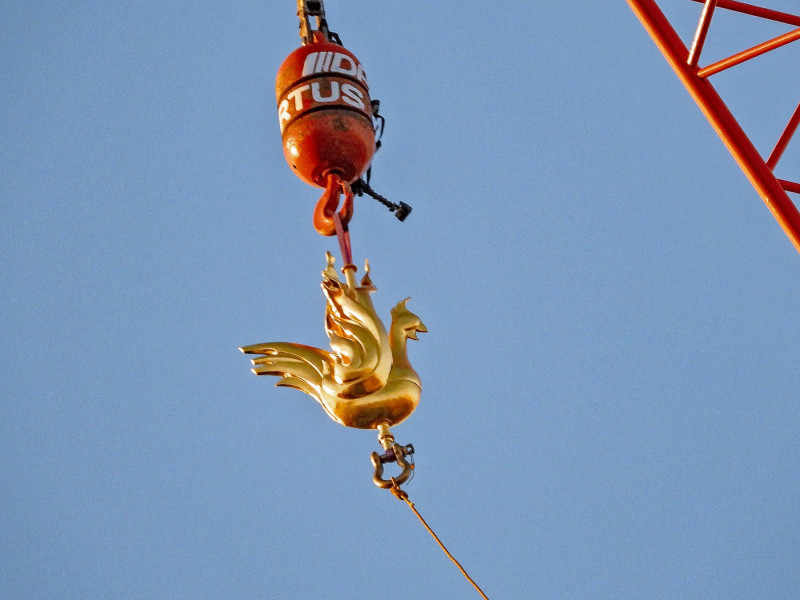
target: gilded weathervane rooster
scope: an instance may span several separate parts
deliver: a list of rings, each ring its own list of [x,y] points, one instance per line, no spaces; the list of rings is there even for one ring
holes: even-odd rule
[[[322,274],[322,289],[327,301],[325,327],[330,343],[330,351],[294,343],[279,342],[251,345],[240,349],[243,353],[263,355],[252,360],[254,374],[281,376],[276,385],[295,388],[315,398],[333,420],[348,427],[373,429],[382,424],[389,426],[402,422],[413,412],[419,401],[421,390],[420,378],[407,360],[406,339],[417,339],[417,332],[428,332],[419,317],[407,309],[408,298],[398,303],[391,311],[392,319],[388,333],[376,313],[370,296],[376,289],[369,277],[369,264],[365,264],[365,275],[358,287],[354,282],[355,265],[344,265],[346,282],[341,282],[334,267],[334,257],[326,252],[327,265]]]

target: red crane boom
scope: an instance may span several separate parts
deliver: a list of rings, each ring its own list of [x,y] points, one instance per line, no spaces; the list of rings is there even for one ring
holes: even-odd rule
[[[687,48],[654,0],[626,0],[684,85],[696,102],[795,247],[800,253],[800,213],[787,192],[800,193],[800,183],[779,179],[774,175],[774,169],[800,122],[800,103],[794,112],[769,157],[765,160],[756,149],[710,81],[710,76],[774,49],[800,39],[800,16],[772,10],[733,0],[693,0],[704,5],[691,49]],[[798,26],[794,30],[708,66],[700,67],[698,63],[715,8],[728,9],[756,17]]]

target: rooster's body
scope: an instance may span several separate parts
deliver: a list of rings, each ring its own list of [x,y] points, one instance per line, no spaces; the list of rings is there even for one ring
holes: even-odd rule
[[[327,253],[327,268],[323,272],[322,289],[327,301],[325,324],[331,351],[299,344],[280,342],[253,345],[241,348],[243,353],[263,355],[252,360],[256,375],[275,375],[281,377],[276,385],[296,388],[314,397],[332,419],[346,426],[360,428],[374,428],[383,423],[393,425],[405,420],[417,406],[421,391],[420,378],[407,360],[406,339],[417,339],[416,334],[427,330],[419,317],[406,308],[407,299],[397,304],[391,311],[392,320],[388,334],[374,308],[370,295],[376,290],[369,277],[369,265],[360,286],[356,287],[340,281],[335,270],[333,256]]]

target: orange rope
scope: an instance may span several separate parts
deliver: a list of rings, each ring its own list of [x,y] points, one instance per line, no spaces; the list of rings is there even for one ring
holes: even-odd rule
[[[462,566],[452,555],[420,514],[415,507],[414,503],[409,500],[407,493],[400,488],[392,477],[392,486],[390,490],[395,497],[406,502],[419,519],[419,520],[445,553],[459,569],[464,576],[475,588],[484,600],[490,600],[477,584],[468,574]]]

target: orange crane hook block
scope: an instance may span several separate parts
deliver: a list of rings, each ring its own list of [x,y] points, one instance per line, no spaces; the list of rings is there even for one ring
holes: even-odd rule
[[[340,45],[329,41],[326,30],[314,30],[304,44],[286,57],[279,70],[276,79],[276,92],[279,120],[285,158],[297,176],[308,184],[326,189],[316,207],[314,217],[314,227],[322,235],[331,236],[336,234],[334,219],[341,193],[345,196],[343,207],[339,211],[339,216],[345,227],[352,214],[353,194],[350,187],[368,167],[376,150],[375,128],[373,122],[373,109],[369,94],[366,75],[361,64],[353,54]]]

